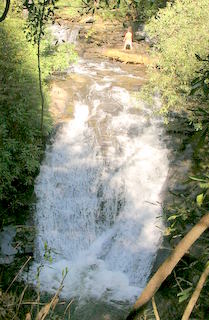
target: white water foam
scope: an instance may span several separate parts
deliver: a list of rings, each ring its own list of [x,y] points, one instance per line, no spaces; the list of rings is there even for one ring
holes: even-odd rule
[[[111,63],[105,62],[98,63],[94,63],[88,60],[85,60],[81,58],[80,57],[76,64],[70,66],[68,69],[69,72],[73,72],[78,74],[85,75],[85,74],[90,75],[96,76],[99,73],[97,72],[106,71],[111,71],[112,74],[121,75],[119,76],[123,75],[129,77],[131,76],[127,73],[127,72],[116,66],[111,65]]]
[[[73,26],[73,28],[66,26],[65,27],[56,23],[52,25],[51,24],[50,29],[55,39],[58,43],[62,43],[64,42],[68,43],[75,44],[77,43],[77,39],[80,28],[80,26]]]
[[[51,148],[47,150],[45,159],[36,183],[37,206],[36,219],[37,229],[36,252],[36,261],[30,273],[31,278],[35,275],[37,266],[42,262],[44,266],[40,274],[40,281],[42,289],[53,292],[58,288],[62,277],[62,271],[67,267],[69,272],[65,280],[62,295],[67,298],[77,296],[82,300],[91,297],[105,301],[133,301],[139,294],[146,283],[161,239],[163,226],[161,219],[156,218],[162,213],[158,203],[161,199],[160,193],[166,177],[168,168],[167,151],[160,140],[162,130],[157,121],[148,119],[145,115],[128,113],[128,109],[132,107],[133,101],[127,90],[119,87],[112,87],[101,84],[93,84],[89,91],[88,101],[92,101],[91,107],[78,101],[75,106],[75,118],[68,123],[59,131]],[[97,142],[94,128],[89,127],[88,120],[96,116],[101,121],[107,117],[106,134],[109,138],[109,143],[104,152]],[[102,109],[100,104],[106,101],[109,106],[110,99],[123,109],[113,116]],[[53,263],[47,263],[43,258],[45,242],[52,249]]]

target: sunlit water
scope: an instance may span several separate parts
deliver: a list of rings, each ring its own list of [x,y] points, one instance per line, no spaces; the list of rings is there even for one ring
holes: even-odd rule
[[[77,97],[74,108],[74,119],[66,123],[57,133],[51,146],[47,148],[45,159],[42,164],[40,173],[36,181],[35,191],[37,196],[36,215],[37,236],[36,243],[36,260],[30,273],[32,279],[40,262],[45,264],[40,274],[41,289],[54,293],[59,286],[62,276],[62,271],[67,267],[68,271],[62,292],[64,298],[77,297],[81,305],[90,299],[107,305],[132,304],[146,284],[156,253],[161,241],[163,227],[160,208],[161,194],[168,170],[167,151],[162,141],[163,131],[160,121],[150,116],[150,112],[143,103],[137,102],[125,88],[121,87],[117,77],[134,77],[113,64],[81,61],[71,68],[69,72],[81,75],[85,77],[88,95],[76,91]],[[48,262],[43,258],[45,243],[51,248],[52,262]],[[81,319],[105,319],[101,314],[95,318],[83,315]],[[139,111],[132,111],[138,105]]]

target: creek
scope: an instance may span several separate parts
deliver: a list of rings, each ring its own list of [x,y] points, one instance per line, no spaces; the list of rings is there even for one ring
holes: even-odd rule
[[[161,208],[162,192],[168,172],[168,152],[164,140],[163,126],[160,119],[141,101],[134,96],[143,81],[143,75],[138,69],[103,60],[79,58],[78,63],[68,68],[68,75],[62,83],[68,98],[64,105],[67,119],[59,128],[51,144],[47,147],[44,161],[42,163],[40,173],[36,180],[35,190],[37,198],[35,221],[37,231],[35,243],[35,261],[28,275],[29,282],[34,282],[38,265],[43,264],[39,277],[41,289],[53,294],[61,282],[63,270],[68,269],[61,295],[66,299],[74,298],[75,302],[71,319],[93,320],[108,319],[122,319],[127,309],[135,300],[145,286],[162,239],[163,223]],[[53,262],[48,262],[44,257],[46,242]],[[69,107],[73,113],[73,118],[67,117]],[[154,107],[159,108],[159,102],[156,97]],[[56,80],[59,85],[62,80]]]

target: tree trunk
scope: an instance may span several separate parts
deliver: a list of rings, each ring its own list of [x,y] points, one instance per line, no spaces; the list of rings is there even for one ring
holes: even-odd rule
[[[44,109],[44,98],[42,84],[42,78],[41,69],[40,52],[40,40],[39,38],[37,51],[38,65],[39,81],[39,87],[41,99],[41,130],[42,140],[43,138],[43,125]]]

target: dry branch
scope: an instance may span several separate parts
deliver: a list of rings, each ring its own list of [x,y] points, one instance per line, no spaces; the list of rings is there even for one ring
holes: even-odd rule
[[[207,265],[201,276],[199,280],[196,288],[192,295],[192,296],[185,310],[183,315],[182,320],[188,320],[196,303],[198,299],[205,282],[209,274],[209,264],[207,264]]]
[[[26,289],[27,291],[28,285],[26,285],[21,294],[17,308],[17,310],[15,316],[17,316],[22,302]]]
[[[152,300],[152,304],[154,313],[156,320],[160,320],[160,317],[158,312],[156,303],[153,295]]]
[[[31,320],[32,318],[31,319],[31,315],[32,314],[28,313],[27,312],[25,320]]]
[[[154,275],[150,280],[140,296],[137,300],[133,307],[133,309],[127,318],[128,319],[133,319],[135,314],[137,310],[145,304],[151,299],[162,283],[171,273],[176,265],[183,256],[190,248],[192,245],[201,235],[209,226],[209,213],[204,215],[200,220],[187,234],[178,244],[171,255],[167,258]]]
[[[48,314],[49,314],[50,310],[54,310],[54,309],[59,301],[59,295],[62,290],[64,286],[63,284],[66,276],[67,274],[67,272],[66,272],[62,279],[62,280],[59,287],[56,292],[51,301],[43,307],[41,309],[38,313],[36,317],[36,320],[44,320]]]
[[[69,309],[71,305],[74,301],[73,298],[68,304],[64,312],[64,316],[66,314],[68,309]]]
[[[19,271],[16,275],[7,289],[5,293],[7,293],[13,284],[16,280],[19,275],[23,270],[24,268],[30,260],[32,258],[30,255]]]

